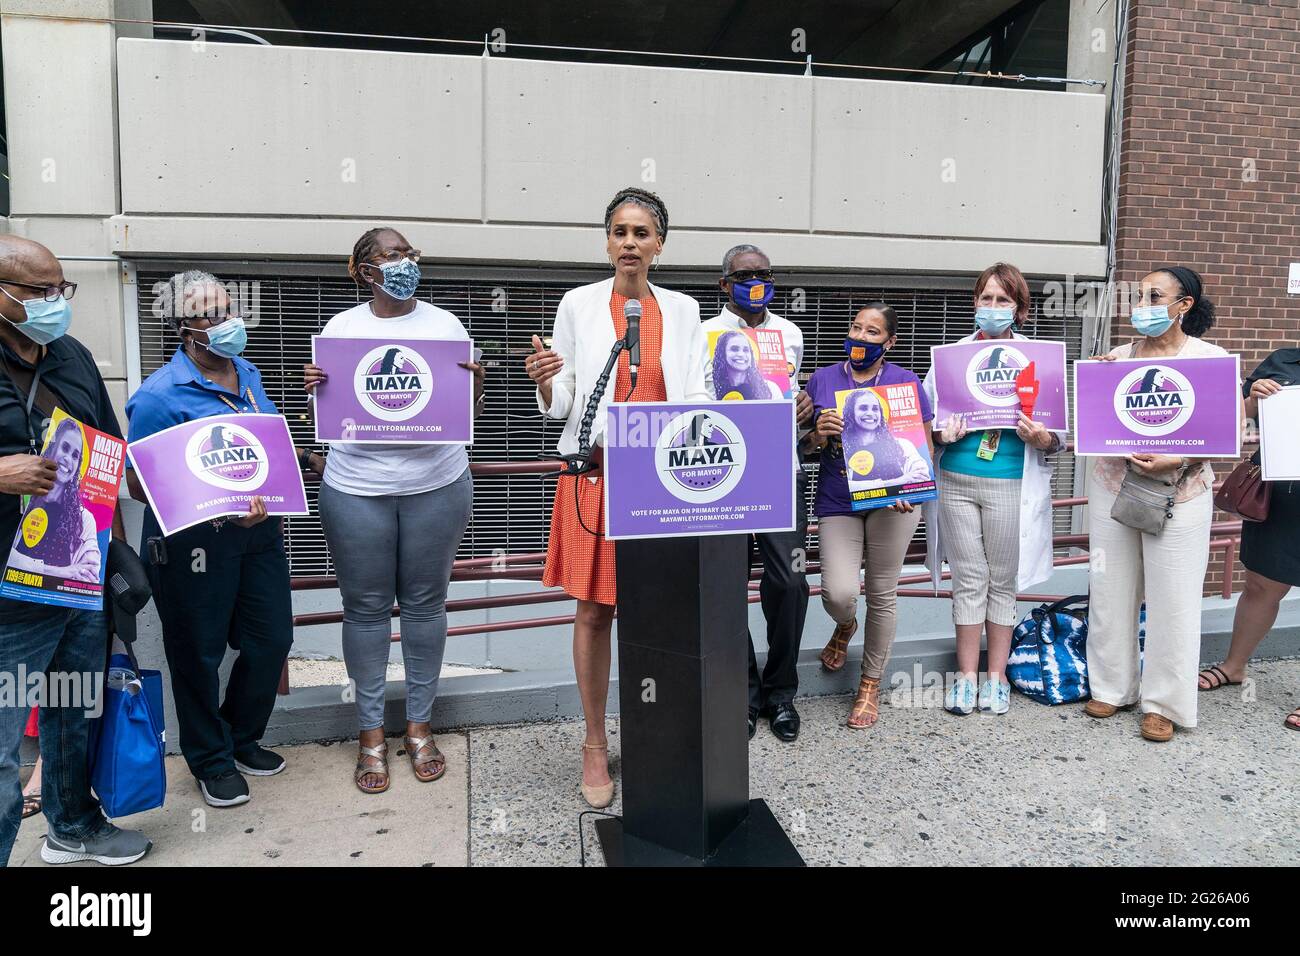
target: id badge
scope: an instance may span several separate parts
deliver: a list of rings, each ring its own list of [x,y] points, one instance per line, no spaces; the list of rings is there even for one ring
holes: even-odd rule
[[[984,432],[977,451],[977,458],[987,461],[993,461],[1000,443],[1001,430],[997,429],[989,429]]]

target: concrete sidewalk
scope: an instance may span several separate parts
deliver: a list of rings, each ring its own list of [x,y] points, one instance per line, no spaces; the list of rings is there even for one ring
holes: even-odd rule
[[[1084,716],[1080,705],[1051,708],[1014,694],[1009,715],[954,717],[927,700],[917,707],[886,692],[880,723],[872,731],[852,731],[843,726],[852,699],[842,695],[798,700],[804,728],[796,744],[781,744],[763,722],[750,746],[750,793],[765,798],[808,863],[815,865],[1295,865],[1300,863],[1300,734],[1282,727],[1283,716],[1300,702],[1300,658],[1253,663],[1253,684],[1200,695],[1199,726],[1162,745],[1142,740],[1134,711],[1101,722]],[[381,797],[362,795],[350,782],[355,743],[283,747],[291,766],[277,778],[250,778],[253,802],[230,810],[207,809],[180,761],[171,762],[167,806],[121,822],[146,830],[156,845],[142,865],[578,865],[579,845],[581,722],[564,720],[438,734],[439,744],[448,757],[448,774],[433,785],[418,784],[391,739],[393,787]],[[25,821],[12,862],[38,865],[43,819]],[[588,815],[582,828],[590,864],[602,862]],[[610,720],[611,763],[617,776],[620,744],[617,721]]]
[[[402,738],[389,739],[391,788],[382,795],[364,795],[351,782],[357,753],[355,741],[279,748],[289,763],[285,771],[273,777],[247,777],[253,800],[239,807],[216,809],[206,806],[181,757],[168,758],[168,795],[164,807],[114,821],[121,826],[145,831],[155,845],[138,866],[463,866],[467,863],[467,742],[464,734],[442,733],[436,739],[447,760],[448,770],[442,779],[426,785],[416,780],[402,751]],[[45,866],[38,856],[46,822],[39,815],[23,822],[10,864]],[[95,863],[72,864],[95,867]]]

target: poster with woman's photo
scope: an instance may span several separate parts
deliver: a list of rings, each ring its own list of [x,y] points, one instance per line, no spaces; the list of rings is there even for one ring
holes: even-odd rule
[[[104,568],[123,469],[125,441],[85,425],[56,408],[49,426],[41,456],[53,461],[57,469],[50,492],[28,498],[0,585],[0,597],[88,610],[103,608]]]
[[[914,504],[938,498],[933,467],[920,410],[918,389],[913,382],[836,391],[837,409],[845,424],[840,440],[852,507],[856,511],[889,506],[902,498]]]
[[[709,333],[709,347],[711,359],[711,381],[716,400],[758,400],[792,398],[793,392],[782,332],[774,329],[734,329]]]

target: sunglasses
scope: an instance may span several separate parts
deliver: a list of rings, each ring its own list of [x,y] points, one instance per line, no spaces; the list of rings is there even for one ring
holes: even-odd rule
[[[724,279],[735,282],[745,282],[755,280],[755,279],[767,282],[774,282],[774,273],[769,269],[764,270],[742,270],[734,271],[724,276]]]

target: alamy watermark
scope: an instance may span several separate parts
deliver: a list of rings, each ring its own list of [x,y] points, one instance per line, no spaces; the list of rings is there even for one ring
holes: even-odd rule
[[[88,719],[98,718],[102,713],[102,690],[104,679],[104,672],[28,671],[25,664],[19,664],[17,671],[0,671],[0,708],[14,708],[26,711],[34,707],[82,710]]]

